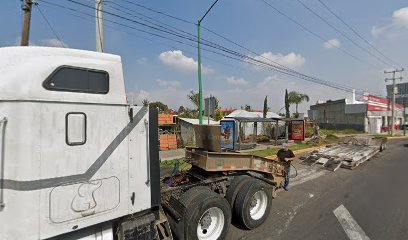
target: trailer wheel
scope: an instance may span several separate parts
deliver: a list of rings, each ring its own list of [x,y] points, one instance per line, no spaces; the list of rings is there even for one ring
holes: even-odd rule
[[[188,191],[180,198],[180,202],[186,207],[184,215],[181,221],[183,221],[184,233],[184,239],[203,240],[207,240],[225,239],[231,220],[231,207],[227,201],[219,195],[204,187],[197,187]]]
[[[236,198],[236,197],[238,193],[241,189],[243,185],[251,179],[252,178],[247,175],[242,175],[234,178],[231,183],[227,190],[225,198],[230,204],[231,208],[233,208]]]
[[[245,227],[249,229],[253,229],[259,226],[264,223],[268,216],[271,208],[272,202],[272,187],[261,181],[254,179],[245,183],[242,188],[243,190],[238,193],[234,206],[234,212],[237,216],[240,223]]]

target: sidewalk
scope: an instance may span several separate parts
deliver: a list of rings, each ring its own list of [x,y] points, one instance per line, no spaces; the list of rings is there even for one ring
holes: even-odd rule
[[[179,149],[169,150],[164,151],[160,151],[159,154],[161,161],[165,161],[169,160],[178,159],[185,157],[185,152],[184,148]]]

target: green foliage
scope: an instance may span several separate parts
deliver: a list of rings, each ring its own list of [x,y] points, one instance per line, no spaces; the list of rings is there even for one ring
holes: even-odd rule
[[[298,117],[298,105],[303,102],[306,101],[307,103],[310,99],[308,95],[300,93],[301,92],[292,91],[288,93],[288,101],[289,105],[291,104],[295,104],[296,108],[296,113]]]
[[[193,110],[183,106],[180,106],[177,113],[178,113],[178,116],[182,118],[198,118],[198,112],[197,110]]]
[[[217,108],[215,112],[215,116],[213,117],[215,121],[217,121],[221,120],[224,116],[223,115],[223,111],[222,113],[221,108]]]
[[[159,110],[159,112],[165,112],[169,109],[167,105],[159,101],[155,101],[157,102],[151,102],[149,105],[150,108],[158,108]]]
[[[142,103],[144,107],[145,107],[149,106],[149,102],[147,98],[143,99]]]
[[[246,104],[245,105],[244,110],[249,111],[251,111],[251,106]]]
[[[249,154],[262,157],[275,156],[280,149],[282,149],[279,147],[275,147],[277,148],[272,148],[261,150],[253,151],[247,153]],[[310,146],[302,142],[302,143],[291,146],[288,148],[294,151],[309,148],[310,148]]]
[[[199,94],[198,92],[194,92],[192,89],[188,95],[187,93],[187,97],[190,101],[192,103],[197,107],[197,111],[199,109],[200,103],[200,99]]]
[[[290,118],[290,106],[288,92],[286,88],[285,91],[285,111],[286,115],[285,113],[286,117],[285,115],[286,118]]]
[[[267,113],[269,109],[268,106],[267,99],[267,95],[264,100],[263,114],[263,118],[266,118]]]
[[[174,167],[178,161],[179,163],[179,169],[180,171],[185,170],[189,170],[187,169],[191,168],[191,164],[185,162],[185,158],[181,158],[179,159],[168,160],[160,162],[160,168],[174,168]]]

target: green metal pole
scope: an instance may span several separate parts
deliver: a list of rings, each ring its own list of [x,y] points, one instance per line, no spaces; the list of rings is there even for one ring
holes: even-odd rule
[[[406,127],[408,127],[404,124],[406,124],[406,117],[407,111],[406,113],[407,106],[406,108],[404,104],[404,117],[403,132],[404,136],[406,136]]]
[[[200,25],[201,21],[198,21],[197,30],[198,28],[198,74],[199,92],[199,124],[202,125],[203,121],[203,108],[202,89],[202,85],[201,66],[201,60],[200,41]]]

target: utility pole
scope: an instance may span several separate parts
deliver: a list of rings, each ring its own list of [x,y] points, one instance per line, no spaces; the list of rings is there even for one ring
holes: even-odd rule
[[[22,6],[22,10],[24,11],[24,17],[22,33],[21,40],[21,46],[28,46],[29,42],[30,23],[31,17],[32,4],[33,4],[32,0],[25,0]]]
[[[395,77],[395,73],[404,71],[403,67],[402,69],[396,69],[392,71],[384,71],[385,74],[389,74],[392,73],[392,78],[385,78],[385,82],[390,81],[392,81],[392,106],[391,127],[391,136],[394,136],[395,114],[395,86],[395,80],[402,80],[402,77],[396,78]]]
[[[219,0],[216,0],[206,12],[203,17],[199,20],[198,21],[197,28],[198,34],[197,38],[198,48],[198,53],[197,57],[198,65],[198,72],[199,92],[199,124],[202,125],[203,123],[203,106],[202,87],[201,60],[200,40],[200,28],[202,20],[204,19],[209,12],[214,6],[218,1]]]
[[[104,52],[103,35],[102,15],[102,0],[95,0],[96,18],[96,51],[99,52]]]

